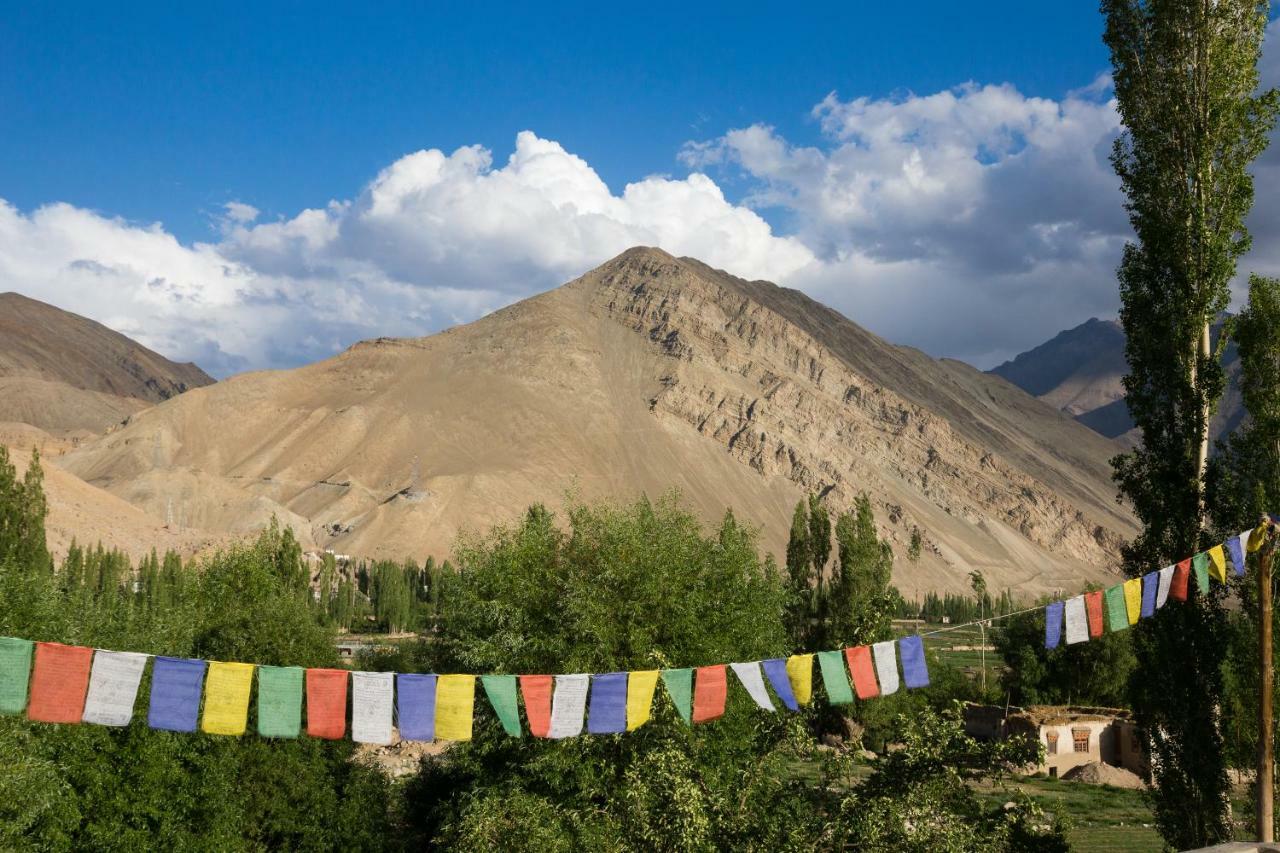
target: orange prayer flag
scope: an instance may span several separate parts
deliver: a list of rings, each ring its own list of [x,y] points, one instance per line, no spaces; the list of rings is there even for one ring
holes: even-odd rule
[[[873,661],[870,648],[866,646],[845,648],[845,653],[851,675],[858,698],[864,700],[876,697],[880,694],[876,679]]]
[[[34,665],[27,713],[31,720],[50,723],[77,723],[81,721],[87,692],[93,654],[93,648],[41,642],[35,646]]]
[[[724,714],[727,692],[727,683],[726,666],[722,664],[697,668],[696,672],[692,719],[695,724],[718,718]]]
[[[1169,598],[1183,601],[1187,600],[1188,585],[1191,567],[1191,559],[1189,558],[1176,564],[1175,570],[1170,585]]]
[[[347,711],[347,685],[349,674],[347,670],[319,669],[307,669],[305,677],[306,697],[307,734],[312,737],[328,739],[341,739],[345,736]]]
[[[1099,590],[1092,592],[1085,593],[1085,598],[1090,638],[1097,638],[1103,636],[1104,630],[1103,591]]]
[[[531,734],[536,737],[545,738],[549,735],[553,683],[553,675],[520,675],[519,680],[521,693],[524,701],[526,716]]]

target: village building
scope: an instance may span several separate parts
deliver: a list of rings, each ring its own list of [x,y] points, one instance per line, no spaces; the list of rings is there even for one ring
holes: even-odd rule
[[[1126,769],[1144,779],[1149,778],[1149,764],[1138,727],[1127,710],[1071,706],[999,706],[968,704],[964,710],[965,733],[979,740],[1000,740],[1019,735],[1030,735],[1044,745],[1044,761],[1033,770],[1056,778],[1076,767],[1092,763],[1101,763]]]

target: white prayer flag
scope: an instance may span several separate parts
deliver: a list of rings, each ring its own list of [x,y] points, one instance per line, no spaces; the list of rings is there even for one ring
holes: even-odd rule
[[[588,674],[556,675],[548,737],[553,739],[577,736],[582,733],[590,678]]]
[[[1171,580],[1175,570],[1175,566],[1169,566],[1160,570],[1158,574],[1158,587],[1156,603],[1156,608],[1159,609],[1165,605],[1170,590]]]
[[[354,742],[384,745],[392,743],[394,684],[394,672],[360,672],[352,672],[352,722],[351,735]]]
[[[131,721],[140,681],[148,656],[140,653],[107,651],[99,650],[94,654],[89,684],[82,718],[84,722],[109,726],[127,726]]]
[[[896,654],[897,643],[891,640],[873,644],[872,649],[880,695],[885,696],[896,692],[899,687],[899,678]]]
[[[1065,601],[1065,640],[1067,644],[1086,642],[1089,638],[1089,632],[1085,599],[1082,594]]]
[[[751,662],[749,663],[731,663],[730,666],[753,700],[760,708],[772,712],[776,710],[769,696],[763,680],[761,667],[759,662]]]

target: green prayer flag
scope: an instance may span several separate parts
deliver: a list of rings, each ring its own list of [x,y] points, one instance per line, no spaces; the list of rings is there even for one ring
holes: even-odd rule
[[[842,651],[825,651],[817,654],[825,690],[830,704],[848,704],[853,702],[854,698],[849,679],[846,673],[844,658]]]
[[[257,670],[258,678],[258,734],[264,737],[287,738],[296,738],[300,735],[304,676],[304,670],[300,667],[259,666]]]
[[[1111,632],[1126,630],[1130,627],[1128,616],[1123,584],[1119,584],[1105,590],[1105,598],[1108,628]]]
[[[661,678],[676,709],[686,724],[691,724],[692,690],[692,671],[689,667],[681,669],[666,669],[661,671]]]
[[[506,734],[513,737],[521,737],[522,733],[517,698],[517,679],[515,675],[483,675],[481,679],[485,692],[501,723]]]
[[[1201,595],[1207,595],[1209,591],[1209,566],[1210,558],[1208,552],[1203,552],[1195,555],[1192,559],[1192,566],[1193,568],[1198,590]]]
[[[34,643],[28,640],[4,637],[0,637],[0,714],[17,714],[23,712],[27,706],[28,688]]]

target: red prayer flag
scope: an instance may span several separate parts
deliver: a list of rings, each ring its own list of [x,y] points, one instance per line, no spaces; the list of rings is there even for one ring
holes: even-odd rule
[[[346,728],[348,671],[328,669],[307,669],[305,674],[306,694],[307,734],[312,737],[337,740],[344,737]]]
[[[520,675],[519,682],[530,732],[535,737],[546,738],[549,732],[553,686],[553,675]]]
[[[1185,601],[1187,596],[1191,565],[1191,559],[1189,558],[1176,564],[1175,570],[1172,576],[1169,593],[1169,598]]]
[[[1085,599],[1090,638],[1100,638],[1104,632],[1103,590],[1085,593]]]
[[[30,720],[51,723],[77,723],[81,721],[87,692],[93,653],[93,648],[41,642],[35,646],[34,663],[27,714]]]
[[[726,664],[698,667],[696,672],[692,719],[695,724],[718,718],[724,714],[727,691]]]
[[[879,696],[879,690],[875,674],[873,661],[870,647],[862,646],[844,649],[853,682],[858,698],[864,700]]]

